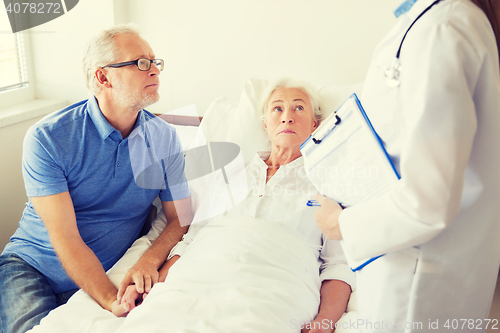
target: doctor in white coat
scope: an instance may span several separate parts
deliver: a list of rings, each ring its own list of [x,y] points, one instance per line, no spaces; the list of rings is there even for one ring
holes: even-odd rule
[[[373,257],[385,254],[357,272],[357,289],[360,317],[355,326],[362,332],[412,332],[433,331],[480,332],[495,325],[500,329],[500,323],[487,320],[497,278],[500,258],[500,87],[498,50],[492,24],[498,29],[500,5],[498,0],[443,0],[435,4],[433,0],[406,0],[398,10],[403,13],[395,26],[376,49],[366,79],[361,101],[401,177],[396,186],[386,195],[343,210],[334,202],[322,196],[316,196],[321,205],[315,215],[319,226],[330,239],[342,239],[343,249],[352,267]],[[423,15],[410,27],[420,14],[426,11]]]

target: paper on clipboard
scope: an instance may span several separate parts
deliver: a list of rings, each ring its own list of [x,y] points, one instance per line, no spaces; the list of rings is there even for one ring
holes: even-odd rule
[[[371,125],[356,95],[355,93],[345,101],[336,112],[324,121],[301,147],[301,152],[303,156],[307,175],[320,193],[340,203],[345,207],[351,206],[381,195],[390,189],[399,177],[386,152],[378,136]]]
[[[318,192],[341,204],[345,207],[352,206],[388,192],[398,180],[399,176],[392,163],[380,139],[373,128],[357,96],[355,93],[340,106],[338,110],[324,121],[301,146],[301,152],[303,156],[306,173]],[[360,262],[350,269],[354,271],[358,270],[379,257],[375,257],[365,262]],[[353,260],[347,260],[352,264]]]

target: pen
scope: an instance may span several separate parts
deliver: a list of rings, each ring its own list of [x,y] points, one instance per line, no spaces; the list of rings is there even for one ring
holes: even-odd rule
[[[315,200],[308,200],[307,204],[306,205],[311,207],[314,206],[319,206],[317,207],[322,206]],[[341,203],[338,203],[342,209],[345,209],[345,205],[344,207]]]

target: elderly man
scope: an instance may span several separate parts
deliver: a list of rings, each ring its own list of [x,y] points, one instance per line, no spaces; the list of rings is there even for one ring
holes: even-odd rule
[[[138,291],[148,292],[158,279],[158,271],[163,265],[170,250],[180,239],[187,229],[178,221],[183,219],[189,223],[191,217],[189,193],[184,178],[184,162],[180,142],[175,130],[165,124],[161,131],[162,147],[168,153],[161,161],[161,180],[164,186],[144,186],[138,183],[129,147],[134,129],[143,130],[146,123],[156,117],[142,108],[158,101],[159,75],[163,67],[163,60],[157,59],[148,43],[130,26],[118,26],[100,33],[88,44],[83,64],[88,87],[96,96],[49,115],[30,128],[26,135],[23,154],[23,172],[28,200],[18,228],[0,257],[0,332],[24,332],[37,324],[49,311],[62,304],[79,288],[83,289],[103,307],[118,316],[126,315],[129,307],[117,301],[118,291],[105,273],[139,236],[154,199],[159,196],[169,224],[154,244],[127,274],[122,282],[122,289],[134,282]],[[150,131],[144,141],[155,142]]]

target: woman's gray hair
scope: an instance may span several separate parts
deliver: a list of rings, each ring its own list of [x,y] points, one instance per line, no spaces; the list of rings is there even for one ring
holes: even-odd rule
[[[84,76],[87,87],[93,94],[97,94],[100,90],[95,75],[95,71],[99,68],[115,62],[119,55],[119,50],[117,49],[114,37],[121,34],[126,34],[139,35],[137,25],[129,23],[114,26],[101,32],[89,41],[84,52],[83,63],[82,62]]]
[[[309,98],[312,105],[314,117],[317,122],[320,123],[322,119],[323,114],[320,108],[320,97],[316,90],[313,86],[308,83],[301,81],[295,80],[288,78],[281,78],[274,81],[267,86],[262,95],[261,98],[259,111],[262,119],[265,119],[266,110],[268,102],[272,95],[274,91],[280,88],[297,88],[302,90]]]

